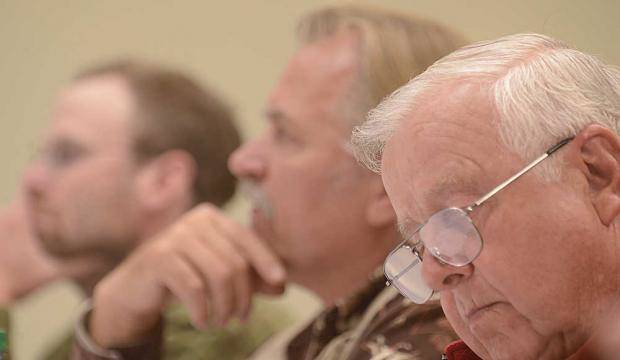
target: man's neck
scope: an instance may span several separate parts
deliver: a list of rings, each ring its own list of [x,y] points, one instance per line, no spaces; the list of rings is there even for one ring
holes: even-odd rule
[[[334,305],[340,300],[344,299],[364,289],[369,283],[375,270],[380,264],[376,264],[372,269],[366,269],[357,273],[356,276],[348,276],[345,274],[336,274],[331,272],[321,279],[317,278],[310,279],[300,284],[316,293],[326,307],[330,307]]]
[[[75,268],[69,276],[78,286],[85,295],[89,297],[91,296],[97,283],[116,267],[123,259],[118,258],[113,259],[100,259],[87,261],[84,261],[83,265],[79,264],[75,264]]]
[[[183,210],[168,209],[169,211],[164,214],[150,214],[148,219],[144,219],[141,223],[140,230],[136,237],[133,248],[124,254],[115,254],[102,259],[100,258],[96,261],[86,262],[82,271],[78,271],[76,276],[71,276],[85,294],[90,297],[92,294],[97,283],[101,280],[118,265],[138,247],[143,244],[154,240],[159,233],[180,217],[188,207],[186,206],[180,206]]]
[[[349,254],[345,257],[340,255],[332,264],[322,263],[321,266],[297,272],[301,275],[297,277],[292,273],[292,280],[302,286],[309,289],[318,295],[326,307],[332,306],[338,301],[346,298],[365,288],[380,270],[385,258],[395,243],[395,234],[391,231],[381,237],[375,238],[373,242],[366,242],[374,244],[372,248],[362,249],[356,253]]]
[[[569,358],[569,360],[583,360],[612,359],[620,358],[620,302],[618,302],[605,312],[596,329],[589,339],[578,351]]]

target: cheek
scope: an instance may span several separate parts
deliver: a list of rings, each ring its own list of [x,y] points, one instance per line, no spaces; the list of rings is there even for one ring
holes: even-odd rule
[[[269,176],[263,185],[276,212],[276,216],[286,218],[286,222],[304,221],[306,217],[322,205],[325,198],[330,196],[330,171],[328,167],[322,165],[322,158],[318,156],[304,155],[300,155],[284,160],[272,161]]]
[[[523,207],[523,212],[506,214],[498,212],[485,228],[485,248],[478,261],[478,269],[493,287],[497,289],[515,309],[529,320],[538,332],[550,334],[562,328],[574,327],[584,299],[583,292],[588,286],[584,274],[582,260],[589,258],[588,253],[583,247],[569,245],[572,241],[583,242],[581,233],[574,221],[566,221],[565,215],[547,211],[544,206]]]
[[[442,308],[446,317],[457,333],[461,337],[466,337],[468,333],[466,330],[467,328],[464,322],[460,316],[455,303],[454,296],[450,291],[441,293],[441,298],[440,300]]]
[[[45,196],[45,202],[48,203],[58,217],[66,221],[66,218],[74,216],[76,204],[80,201],[80,195],[84,190],[85,186],[79,182],[74,181],[74,178],[69,177],[65,179],[61,179],[48,188],[48,191]]]
[[[269,191],[268,196],[273,208],[273,215],[272,222],[274,234],[280,245],[289,244],[285,247],[292,247],[289,251],[305,253],[310,252],[315,253],[311,249],[316,242],[315,236],[321,220],[325,215],[321,210],[322,196],[318,182],[311,177],[298,177],[291,181],[278,181],[279,185],[274,182],[274,187]]]
[[[64,196],[66,210],[72,218],[89,223],[95,223],[100,221],[101,219],[122,217],[127,215],[134,198],[131,189],[131,184],[127,182],[127,175],[116,172],[99,172],[97,173],[88,173],[78,176],[59,187],[58,195],[58,201]]]
[[[341,206],[344,197],[350,197],[350,186],[342,186],[343,178],[348,174],[343,174],[339,159],[330,159],[322,154],[308,154],[290,156],[285,160],[271,160],[269,175],[261,185],[267,196],[274,210],[273,227],[279,241],[292,244],[291,247],[299,249],[294,251],[304,253],[310,257],[323,253],[327,247],[321,245],[321,240],[329,241],[340,232],[338,221],[346,214],[351,212]]]

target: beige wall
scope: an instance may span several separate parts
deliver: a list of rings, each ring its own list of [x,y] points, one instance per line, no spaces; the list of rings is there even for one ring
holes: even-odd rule
[[[3,170],[0,180],[0,203],[6,203],[14,195],[20,172],[33,153],[55,92],[77,70],[96,61],[126,55],[149,59],[184,68],[203,81],[207,81],[231,99],[236,106],[246,135],[255,134],[261,127],[261,107],[267,94],[294,47],[292,32],[297,15],[328,2],[324,1],[260,0],[194,1],[115,0],[107,1],[61,0],[51,1],[0,0],[0,120],[0,160]],[[613,0],[414,0],[385,0],[370,2],[434,17],[461,30],[473,41],[518,32],[541,32],[561,38],[586,51],[599,55],[608,62],[620,64],[620,28],[617,17],[620,12],[620,2]],[[69,317],[79,300],[77,292],[64,283],[43,291],[19,305],[14,313],[17,324],[16,359],[37,359],[43,345],[49,342],[57,331],[67,326]],[[242,204],[236,206],[236,215],[243,212]]]

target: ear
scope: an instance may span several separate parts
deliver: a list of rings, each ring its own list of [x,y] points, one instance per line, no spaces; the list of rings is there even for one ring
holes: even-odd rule
[[[573,141],[579,148],[578,156],[582,166],[579,166],[587,179],[594,207],[603,224],[610,225],[620,213],[620,140],[616,134],[607,128],[599,125],[589,125],[578,134]]]
[[[143,207],[150,212],[163,210],[167,208],[177,208],[184,209],[191,206],[192,196],[192,188],[197,171],[197,166],[191,155],[185,151],[179,150],[169,150],[153,158],[143,165],[138,176],[137,185],[139,199]]]
[[[369,184],[369,194],[370,194],[365,213],[368,224],[373,227],[378,228],[389,227],[393,228],[396,221],[396,216],[383,185],[380,176],[371,173],[368,180]]]

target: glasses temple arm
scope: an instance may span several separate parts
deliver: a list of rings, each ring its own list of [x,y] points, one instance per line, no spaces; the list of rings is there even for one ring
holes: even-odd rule
[[[496,194],[518,178],[533,168],[545,159],[565,145],[575,137],[571,137],[563,140],[558,143],[546,151],[546,152],[530,163],[517,173],[503,182],[499,185],[484,195],[466,208],[467,211],[471,211],[475,208],[483,204],[488,199]]]

